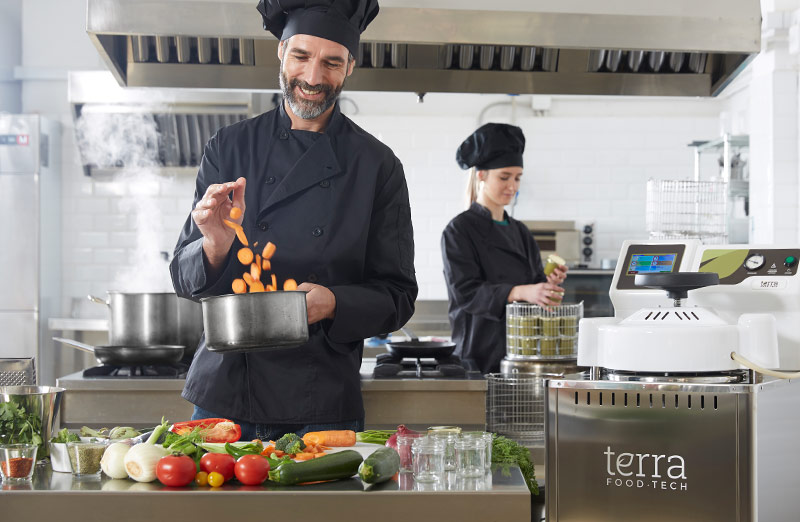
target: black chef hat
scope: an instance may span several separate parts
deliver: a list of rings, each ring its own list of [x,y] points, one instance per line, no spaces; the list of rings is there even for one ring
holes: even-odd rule
[[[462,169],[473,167],[484,170],[515,166],[523,167],[523,160],[522,156],[525,145],[525,138],[522,131],[519,127],[506,124],[488,123],[479,128],[460,145],[456,154],[456,160]]]
[[[379,8],[377,0],[260,0],[256,9],[262,14],[264,29],[272,33],[280,42],[296,34],[306,34],[319,37],[339,43],[346,47],[353,56],[357,56],[360,35],[377,15]]]

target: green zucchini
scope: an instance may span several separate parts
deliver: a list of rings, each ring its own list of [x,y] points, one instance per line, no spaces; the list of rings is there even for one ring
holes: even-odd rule
[[[385,447],[376,450],[365,459],[358,468],[359,477],[366,483],[371,484],[383,482],[392,478],[400,470],[400,458],[398,452],[391,448]]]
[[[284,485],[294,485],[299,483],[342,479],[351,477],[357,473],[363,458],[356,450],[344,450],[307,461],[297,462],[289,460],[278,466],[278,468],[269,472],[269,480]]]

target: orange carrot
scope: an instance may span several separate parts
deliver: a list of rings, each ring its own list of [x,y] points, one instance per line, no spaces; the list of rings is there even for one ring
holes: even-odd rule
[[[261,274],[261,269],[259,265],[253,262],[250,266],[250,273],[254,280],[260,280]]]
[[[237,256],[238,260],[244,265],[248,265],[253,262],[253,253],[251,249],[247,247],[243,247],[238,251]]]
[[[351,430],[326,430],[328,431],[308,432],[303,437],[303,441],[307,444],[321,445],[335,447],[355,446],[356,440],[356,433]]]
[[[223,220],[225,225],[235,230],[237,236],[240,242],[245,246],[249,246],[246,236],[244,233],[242,226],[226,219]]]
[[[246,293],[247,289],[247,285],[243,279],[235,279],[232,284],[232,286],[233,292],[237,294]]]
[[[232,219],[238,220],[242,215],[242,209],[238,207],[232,207],[230,213],[231,220]]]
[[[253,283],[253,279],[249,272],[245,272],[242,279],[246,282],[247,285],[252,285]]]
[[[262,259],[260,255],[256,253],[254,262],[261,268],[262,266]]]
[[[268,292],[275,291],[275,288],[270,285],[266,285],[264,290]]]
[[[284,282],[283,289],[285,291],[292,291],[297,289],[297,284],[295,280],[293,279],[288,279]]]
[[[309,460],[315,458],[315,454],[313,453],[305,452],[301,452],[294,455],[294,460],[302,461]]]
[[[262,252],[262,257],[265,259],[270,259],[274,254],[276,250],[276,245],[271,242],[268,242],[265,246]]]
[[[260,281],[256,280],[254,280],[250,287],[250,291],[251,293],[258,292],[264,292],[265,290],[264,286]]]
[[[262,259],[262,269],[265,271],[269,271],[271,268],[271,262],[268,260],[264,259],[263,261]]]
[[[275,273],[271,274],[271,285],[273,288],[273,290],[277,290],[278,288],[276,275],[274,274]]]
[[[275,450],[275,446],[273,445],[269,445],[265,446],[261,453],[261,455],[269,457]]]

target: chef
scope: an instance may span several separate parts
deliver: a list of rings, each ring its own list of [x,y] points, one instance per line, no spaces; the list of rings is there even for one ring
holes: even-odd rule
[[[362,31],[378,14],[377,0],[332,0],[310,3],[303,0],[261,0],[258,5],[266,29],[279,38],[280,80],[284,100],[278,107],[261,115],[220,129],[207,143],[197,177],[194,207],[180,234],[170,269],[177,295],[193,299],[232,293],[231,284],[245,269],[235,254],[242,247],[233,230],[223,224],[233,205],[245,210],[239,220],[251,244],[276,244],[271,270],[281,281],[293,277],[306,294],[310,340],[304,345],[277,351],[221,354],[208,351],[202,339],[187,376],[183,397],[195,405],[193,418],[226,417],[242,425],[242,438],[274,439],[285,433],[333,429],[364,430],[364,414],[359,375],[364,338],[399,329],[412,315],[418,289],[413,266],[414,248],[407,186],[401,163],[390,149],[342,114],[337,99],[347,77],[352,73]]]
[[[449,317],[456,351],[463,359],[471,360],[482,373],[497,372],[505,353],[505,305],[517,300],[547,306],[558,305],[564,292],[560,285],[566,277],[567,266],[558,266],[549,276],[545,276],[538,245],[525,225],[509,216],[504,209],[517,194],[523,172],[524,135],[519,127],[505,124],[489,123],[480,127],[461,144],[455,158],[462,169],[471,169],[467,189],[468,210],[455,217],[444,230],[441,242],[445,276],[449,300]]]

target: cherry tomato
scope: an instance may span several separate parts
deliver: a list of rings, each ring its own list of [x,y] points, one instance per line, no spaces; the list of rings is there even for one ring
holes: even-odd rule
[[[208,485],[208,473],[204,471],[199,471],[195,476],[195,483],[199,486],[204,486]]]
[[[270,466],[266,458],[259,455],[244,455],[237,460],[235,466],[235,476],[242,484],[249,485],[257,485],[262,483],[267,479]]]
[[[190,457],[183,455],[168,455],[159,459],[156,468],[156,475],[159,481],[167,486],[176,487],[182,487],[187,485],[195,479],[195,475],[196,467],[194,462]]]
[[[222,474],[215,471],[208,474],[208,485],[215,487],[219,487],[224,484],[225,480]]]
[[[227,453],[213,453],[209,452],[202,456],[200,462],[200,469],[209,473],[214,472],[218,472],[223,476],[225,481],[231,480],[234,476],[235,458]]]

